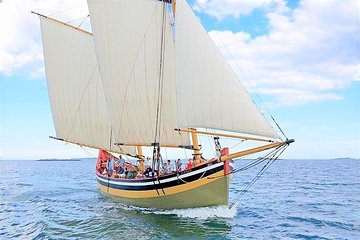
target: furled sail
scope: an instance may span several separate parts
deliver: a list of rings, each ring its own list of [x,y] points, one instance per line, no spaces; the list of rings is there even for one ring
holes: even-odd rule
[[[178,112],[180,128],[193,127],[210,128],[243,133],[256,135],[273,138],[280,138],[256,106],[216,46],[210,38],[185,0],[177,0],[176,19],[176,32],[175,36],[176,44],[176,78],[178,102]]]
[[[110,141],[111,131],[111,127],[109,119],[102,84],[99,75],[92,35],[89,33],[62,23],[50,18],[40,17],[45,65],[51,108],[57,136],[69,142],[78,143],[81,145],[110,150],[118,153],[119,149],[110,143],[116,141],[114,138]],[[135,155],[135,148],[127,148],[122,150]]]
[[[174,63],[174,39],[172,35],[171,25],[167,9],[163,1],[145,0],[117,0],[112,1],[96,0],[88,0],[97,59],[111,118],[112,125],[116,136],[123,143],[133,143],[146,145],[154,142],[157,122],[158,95],[162,98],[160,125],[160,141],[161,145],[172,145],[189,144],[188,134],[180,135],[173,130],[178,126],[177,118]],[[159,88],[160,69],[163,69],[163,84]]]

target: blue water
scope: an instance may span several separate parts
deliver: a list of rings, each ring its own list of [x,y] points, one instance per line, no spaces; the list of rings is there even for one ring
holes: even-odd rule
[[[103,196],[97,188],[93,169],[95,164],[95,159],[83,159],[79,161],[64,162],[58,161],[0,161],[0,239],[170,239],[360,239],[360,160],[277,160],[262,177],[241,199],[234,209],[229,209],[225,206],[179,210],[167,210],[145,209],[122,205],[110,198]],[[230,196],[233,201],[260,168],[256,168],[236,174],[231,182]],[[245,161],[238,161],[236,165],[244,165]]]

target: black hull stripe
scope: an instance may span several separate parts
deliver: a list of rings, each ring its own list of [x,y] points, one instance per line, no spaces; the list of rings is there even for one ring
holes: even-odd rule
[[[142,191],[149,190],[153,190],[171,187],[181,185],[190,182],[195,181],[202,177],[206,177],[220,171],[223,171],[224,167],[222,164],[221,166],[211,169],[207,170],[204,174],[204,171],[201,172],[191,176],[180,179],[175,179],[175,180],[169,182],[161,183],[159,184],[157,180],[155,178],[155,184],[142,186],[121,185],[121,182],[118,182],[118,184],[108,183],[108,178],[106,178],[102,177],[97,179],[98,183],[106,187],[123,190],[131,190],[135,191],[142,190]],[[171,178],[174,175],[170,175]],[[150,180],[151,183],[154,180]],[[180,175],[179,174],[179,178],[182,176]],[[148,182],[150,181],[145,181]]]
[[[154,179],[150,178],[139,179],[135,179],[113,178],[109,178],[97,173],[97,178],[101,180],[107,182],[109,181],[115,184],[123,185],[136,186],[154,185]],[[205,165],[199,166],[190,170],[184,171],[179,172],[179,178],[183,178],[191,176],[201,172],[201,173],[220,166],[223,166],[223,163],[219,163],[216,162]],[[161,182],[161,183],[173,181],[173,180],[177,179],[177,177],[176,173],[172,173],[172,174],[163,175],[156,179],[155,180]]]

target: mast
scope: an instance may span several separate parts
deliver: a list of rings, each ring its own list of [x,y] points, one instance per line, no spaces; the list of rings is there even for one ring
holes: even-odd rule
[[[164,68],[165,60],[164,62],[165,52],[165,33],[166,25],[165,27],[166,9],[166,1],[164,1],[162,5],[162,18],[161,25],[162,23],[160,35],[161,36],[160,41],[160,52],[159,67],[158,86],[158,90],[156,110],[155,131],[154,142],[153,141],[154,146],[153,151],[153,160],[157,162],[158,170],[160,170],[160,162],[161,158],[160,147],[161,126],[162,118],[162,112],[163,100],[162,96],[163,96],[164,74]]]
[[[175,21],[176,9],[176,0],[172,0],[171,2],[172,6],[172,10],[174,19]]]
[[[142,146],[138,146],[136,147],[137,149],[137,157],[139,158],[138,163],[139,161],[139,169],[142,173],[143,172],[145,171],[144,166],[144,157],[142,149]]]
[[[194,154],[193,152],[195,166],[200,163],[201,154],[200,152],[200,148],[198,140],[198,136],[195,128],[190,128],[191,132],[191,135],[193,144]]]

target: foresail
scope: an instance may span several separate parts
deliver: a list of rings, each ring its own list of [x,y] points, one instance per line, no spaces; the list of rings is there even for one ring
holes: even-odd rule
[[[178,99],[178,112],[180,127],[186,128],[191,127],[211,128],[229,131],[256,135],[265,137],[276,138],[280,138],[256,106],[218,49],[210,38],[185,0],[177,0],[176,19],[176,80]]]
[[[160,62],[164,70],[164,84],[160,95],[162,99],[161,120],[160,143],[164,145],[172,145],[189,144],[188,134],[180,135],[173,130],[178,126],[177,119],[174,64],[174,41],[167,9],[163,12],[164,2],[151,0],[117,0],[112,1],[88,0],[89,9],[95,45],[97,59],[113,126],[114,132],[120,143],[133,143],[147,145],[153,143],[155,139],[157,117],[156,117],[159,88],[160,68]],[[165,44],[161,46],[162,26],[165,26]],[[161,62],[161,50],[163,46],[164,52],[164,58]],[[164,23],[163,18],[164,12],[166,14]]]
[[[46,17],[40,17],[43,46],[47,82],[53,118],[55,126],[57,137],[64,139],[66,141],[96,148],[112,150],[116,153],[120,149],[110,143],[114,143],[115,139],[110,140],[111,132],[111,127],[108,115],[102,84],[100,79],[95,55],[95,51],[91,34]],[[127,148],[122,150],[135,155],[135,148]]]

